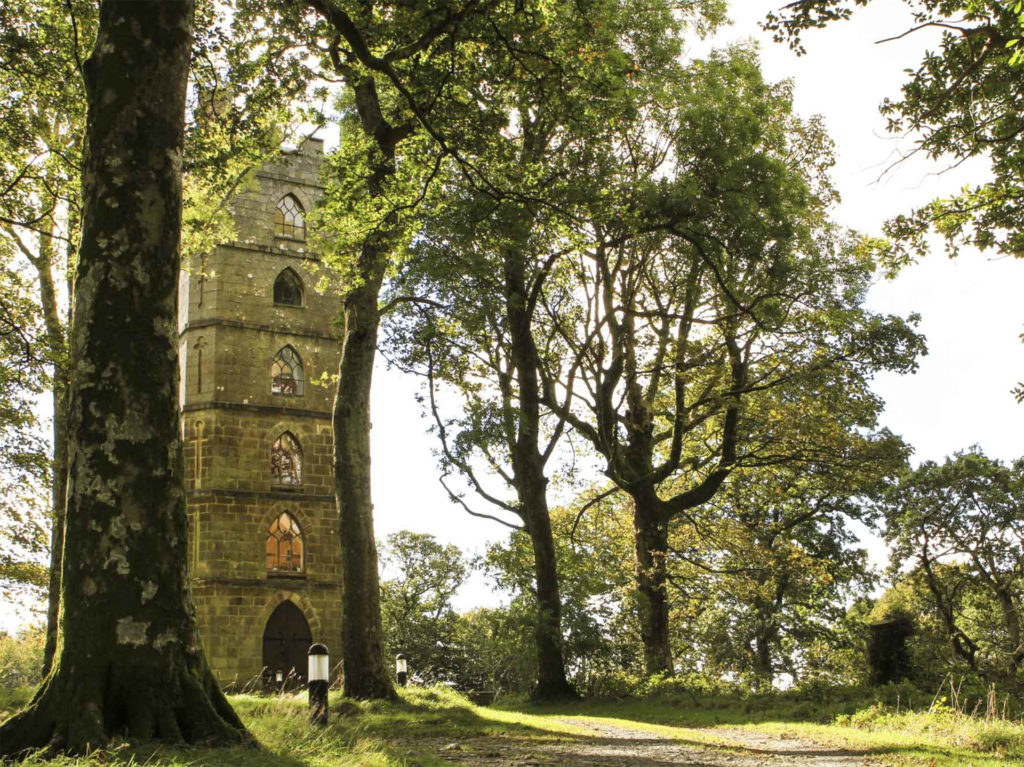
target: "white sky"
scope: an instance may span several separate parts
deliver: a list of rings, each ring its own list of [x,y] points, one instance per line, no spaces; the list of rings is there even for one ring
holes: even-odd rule
[[[1024,261],[987,259],[976,252],[966,252],[952,262],[941,251],[905,271],[893,282],[880,281],[868,298],[872,310],[903,315],[917,311],[922,317],[919,329],[928,339],[929,353],[914,376],[880,375],[875,388],[888,404],[881,422],[914,446],[916,460],[937,459],[977,442],[990,455],[1007,461],[1023,454],[1020,435],[1024,433],[1024,406],[1017,406],[1009,390],[1024,377],[1024,347],[1018,338],[1024,324],[1024,303],[1018,300],[1024,277]],[[983,163],[940,174],[943,166],[916,160],[899,165],[877,180],[898,154],[913,147],[912,140],[889,137],[877,106],[885,96],[897,97],[904,70],[918,63],[925,45],[936,40],[920,34],[878,46],[875,42],[909,27],[904,6],[893,2],[872,4],[856,13],[853,20],[805,34],[806,56],[798,57],[756,26],[781,0],[746,0],[732,3],[735,24],[716,37],[716,46],[753,37],[761,43],[764,73],[769,80],[794,79],[797,113],[823,115],[838,149],[838,163],[833,175],[844,200],[834,215],[841,224],[869,233],[879,233],[884,219],[956,189],[985,170]],[[473,518],[449,502],[438,482],[432,451],[434,444],[412,396],[414,383],[381,365],[374,381],[373,471],[376,527],[379,539],[402,528],[429,533],[469,550],[480,550],[485,542],[503,537],[507,530],[494,523]],[[461,593],[460,607],[495,600],[480,579]],[[866,540],[876,563],[884,562],[884,547],[876,540]]]
[[[916,266],[907,269],[893,282],[880,282],[870,293],[869,304],[876,311],[901,314],[918,311],[930,351],[915,376],[880,375],[875,388],[888,404],[881,422],[915,447],[915,461],[944,457],[977,442],[989,455],[1006,461],[1023,454],[1024,406],[1018,406],[1009,392],[1016,381],[1024,379],[1024,347],[1018,338],[1024,324],[1024,303],[1018,299],[1024,280],[1024,260],[990,260],[975,252],[965,252],[952,262],[939,251]],[[844,199],[835,216],[842,225],[877,234],[884,219],[962,186],[985,169],[982,163],[941,174],[942,166],[914,160],[895,167],[878,180],[900,151],[912,148],[912,141],[889,137],[877,106],[885,96],[897,97],[904,70],[915,65],[931,38],[919,35],[877,46],[875,41],[908,28],[905,6],[894,2],[874,3],[856,12],[854,20],[805,34],[806,56],[799,58],[758,29],[756,23],[782,0],[745,0],[733,3],[734,25],[716,37],[716,46],[753,37],[761,43],[764,73],[769,80],[794,79],[797,112],[823,115],[839,152],[834,176]],[[450,503],[437,480],[434,444],[414,397],[415,382],[381,364],[375,374],[373,402],[373,471],[376,529],[379,539],[402,528],[429,533],[469,551],[479,551],[487,541],[504,537],[506,528],[472,517]],[[495,601],[488,587],[479,577],[460,594],[460,607]],[[876,561],[883,561],[884,551],[876,540],[868,542]],[[0,610],[0,628],[16,622],[7,610]]]

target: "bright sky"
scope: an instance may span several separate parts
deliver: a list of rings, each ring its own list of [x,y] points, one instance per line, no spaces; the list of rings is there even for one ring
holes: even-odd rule
[[[929,353],[914,376],[879,376],[875,389],[887,402],[883,423],[915,447],[915,461],[941,458],[977,442],[990,456],[1010,460],[1024,453],[1019,435],[1024,434],[1024,406],[1017,406],[1009,390],[1024,377],[1024,347],[1018,337],[1024,327],[1024,303],[1018,300],[1024,280],[1024,261],[987,259],[976,252],[966,252],[952,262],[939,251],[920,264],[907,269],[893,282],[881,281],[870,293],[869,304],[876,311],[905,315],[916,311],[922,317],[919,329],[928,339]],[[769,80],[794,79],[797,112],[804,115],[823,114],[839,153],[834,176],[844,200],[834,215],[842,225],[876,234],[886,218],[958,188],[985,170],[983,164],[939,174],[943,166],[916,160],[900,164],[880,178],[901,150],[913,148],[912,140],[889,137],[877,106],[885,96],[897,97],[904,70],[915,65],[930,39],[920,34],[878,46],[875,41],[909,28],[904,5],[885,1],[858,10],[853,20],[805,34],[806,56],[798,57],[785,46],[775,43],[756,26],[766,13],[782,4],[780,0],[747,0],[732,3],[734,24],[715,39],[716,46],[753,38],[761,44],[764,70]],[[406,378],[381,366],[374,381],[374,488],[376,528],[379,538],[402,528],[429,533],[469,550],[480,550],[486,541],[503,537],[506,531],[495,523],[472,518],[448,501],[438,482],[432,451],[434,447]],[[461,606],[494,600],[485,584],[476,581],[461,594]],[[884,548],[876,539],[867,541],[875,562],[884,562]]]

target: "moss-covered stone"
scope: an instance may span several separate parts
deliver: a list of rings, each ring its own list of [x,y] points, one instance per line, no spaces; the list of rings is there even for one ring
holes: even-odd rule
[[[256,183],[232,201],[237,237],[194,262],[181,273],[179,322],[182,375],[181,400],[189,521],[190,581],[204,648],[217,679],[225,687],[259,686],[265,677],[264,632],[273,611],[286,600],[300,608],[313,640],[340,652],[341,630],[341,583],[337,518],[333,493],[331,414],[333,385],[314,382],[336,372],[341,349],[335,323],[341,300],[330,288],[319,259],[303,241],[275,236],[275,211],[280,200],[292,194],[308,213],[321,194],[318,178],[323,144],[314,139],[256,172]],[[304,545],[302,571],[286,573],[268,570],[265,547],[271,523],[285,511],[300,525]],[[271,446],[284,431],[294,436],[302,450],[301,485],[276,487],[270,473]],[[302,395],[273,393],[271,368],[275,355],[287,344],[302,358]],[[300,306],[275,305],[273,286],[278,276],[289,267],[302,280],[303,298]]]

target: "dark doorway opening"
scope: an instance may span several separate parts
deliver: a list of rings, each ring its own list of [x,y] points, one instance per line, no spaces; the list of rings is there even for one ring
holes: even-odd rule
[[[263,653],[264,679],[266,683],[278,688],[295,686],[305,684],[307,672],[307,652],[312,642],[311,630],[303,613],[293,602],[286,600],[275,609],[268,620],[263,637]]]

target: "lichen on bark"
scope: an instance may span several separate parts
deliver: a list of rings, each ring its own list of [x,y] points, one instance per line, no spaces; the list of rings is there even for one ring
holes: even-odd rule
[[[28,708],[0,725],[0,757],[37,748],[83,753],[104,745],[112,736],[224,744],[252,741],[217,686],[203,655],[185,579],[186,520],[178,430],[176,313],[181,205],[180,165],[186,84],[191,46],[192,0],[163,0],[157,4],[103,0],[97,44],[84,69],[89,106],[84,164],[82,234],[74,288],[74,322],[70,336],[67,494],[58,635],[53,667]]]

